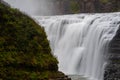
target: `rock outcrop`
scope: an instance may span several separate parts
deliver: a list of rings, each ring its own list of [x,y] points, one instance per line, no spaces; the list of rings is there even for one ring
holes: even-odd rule
[[[106,67],[104,76],[104,80],[120,80],[120,27],[119,25],[119,30],[118,30],[116,35],[111,42],[110,42],[108,51],[109,61],[108,65]],[[120,24],[120,22],[117,23]]]

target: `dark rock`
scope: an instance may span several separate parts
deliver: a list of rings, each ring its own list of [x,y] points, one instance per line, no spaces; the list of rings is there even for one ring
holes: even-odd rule
[[[70,80],[72,79],[68,77],[68,76],[61,72],[59,72],[59,76],[54,77],[49,79],[50,80]]]
[[[113,39],[110,43],[108,54],[109,58],[109,62],[105,69],[104,80],[120,80],[120,35],[119,37],[120,33],[120,27],[117,32],[117,33]]]

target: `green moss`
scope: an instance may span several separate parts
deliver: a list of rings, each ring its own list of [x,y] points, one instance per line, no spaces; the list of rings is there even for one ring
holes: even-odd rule
[[[41,27],[33,20],[28,16],[20,12],[19,10],[11,8],[0,3],[0,79],[7,80],[34,80],[45,79],[49,78],[48,73],[44,74],[40,74],[48,71],[52,71],[57,72],[58,68],[57,64],[58,64],[57,60],[55,59],[51,53],[51,51],[47,37],[43,28]],[[43,75],[45,76],[42,76]]]
[[[107,3],[111,0],[100,0],[101,3]]]

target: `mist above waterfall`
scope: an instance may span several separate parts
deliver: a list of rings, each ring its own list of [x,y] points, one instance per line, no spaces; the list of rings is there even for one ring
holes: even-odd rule
[[[53,1],[51,0],[3,0],[7,2],[13,7],[20,9],[20,10],[25,12],[31,15],[53,15],[54,14],[56,9],[55,8],[53,5]]]

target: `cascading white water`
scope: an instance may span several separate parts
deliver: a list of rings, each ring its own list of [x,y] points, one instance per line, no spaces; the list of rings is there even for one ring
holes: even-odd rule
[[[67,74],[73,74],[82,75],[92,80],[103,80],[104,68],[107,62],[106,57],[107,52],[107,48],[109,43],[115,35],[119,25],[116,23],[120,21],[120,13],[110,13],[108,14],[82,14],[72,15],[54,16],[39,16],[33,17],[38,21],[40,25],[44,26],[45,29],[48,36],[49,41],[50,39],[50,44],[54,55],[58,58],[59,62],[59,70],[62,71]]]

